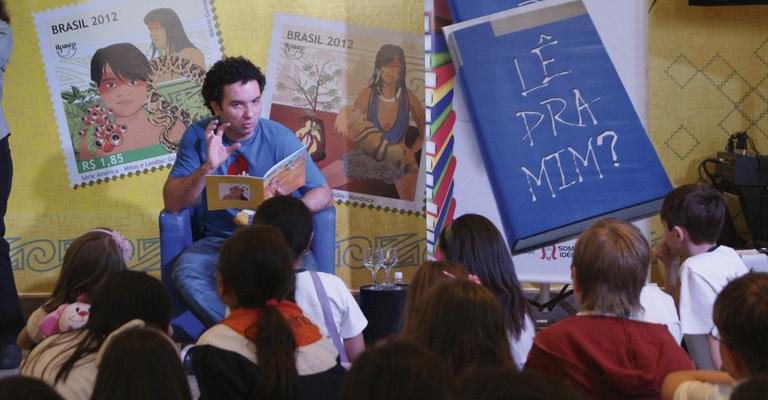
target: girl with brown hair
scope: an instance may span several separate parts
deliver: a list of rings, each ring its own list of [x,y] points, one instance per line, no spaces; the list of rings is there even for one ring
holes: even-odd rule
[[[407,321],[402,338],[422,345],[446,363],[453,374],[458,377],[475,368],[513,367],[514,363],[510,353],[504,321],[504,314],[500,305],[493,294],[483,286],[465,279],[458,278],[437,285],[429,291],[422,303],[418,314]]]

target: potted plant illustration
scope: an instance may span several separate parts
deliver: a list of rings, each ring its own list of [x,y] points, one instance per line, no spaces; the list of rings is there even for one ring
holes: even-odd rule
[[[297,76],[289,76],[286,82],[279,82],[276,86],[278,91],[291,91],[294,95],[292,102],[305,110],[305,115],[299,119],[300,127],[295,133],[297,137],[306,147],[313,160],[317,162],[323,160],[326,156],[326,137],[325,124],[317,115],[318,110],[330,112],[337,108],[341,101],[338,89],[333,85],[343,74],[343,70],[330,65],[331,61],[320,63],[305,62],[301,68],[301,74]]]

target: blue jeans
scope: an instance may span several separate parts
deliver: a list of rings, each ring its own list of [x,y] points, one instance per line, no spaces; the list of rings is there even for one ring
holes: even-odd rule
[[[9,256],[10,247],[5,237],[6,233],[4,219],[12,184],[13,166],[9,145],[8,136],[0,140],[0,345],[8,345],[15,344],[17,335],[24,325],[24,320],[21,310],[17,289],[15,284],[11,260]]]
[[[225,238],[214,236],[208,236],[193,243],[180,255],[173,267],[172,279],[179,291],[184,302],[190,310],[206,327],[210,327],[220,322],[225,317],[226,307],[219,297],[216,287],[216,275],[219,259],[219,253]],[[305,270],[317,270],[317,263],[311,252],[307,250],[302,259],[302,265]]]
[[[220,249],[225,238],[212,236],[208,236],[191,244],[179,257],[173,267],[172,278],[181,295],[184,302],[198,319],[207,327],[213,326],[224,318],[226,308],[219,297],[216,287],[216,274]]]

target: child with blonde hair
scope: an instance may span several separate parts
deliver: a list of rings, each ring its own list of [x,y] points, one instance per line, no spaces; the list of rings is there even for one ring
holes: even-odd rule
[[[571,269],[574,291],[580,310],[577,315],[563,319],[537,334],[525,367],[529,370],[554,377],[583,392],[587,398],[602,399],[659,398],[662,380],[670,372],[688,369],[694,367],[687,355],[672,337],[665,326],[636,320],[641,312],[640,293],[644,285],[650,258],[650,249],[642,233],[635,226],[619,220],[605,219],[595,223],[580,236],[575,245]]]

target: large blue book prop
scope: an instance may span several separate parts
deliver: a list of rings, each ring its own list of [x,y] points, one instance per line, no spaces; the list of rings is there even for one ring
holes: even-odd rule
[[[612,217],[629,220],[650,216],[658,211],[663,198],[671,189],[669,181],[583,3],[577,0],[554,0],[533,4],[470,20],[444,28],[452,58],[458,73],[510,248],[517,253],[577,235],[597,218]]]
[[[463,0],[447,0],[447,1],[454,24],[460,22],[506,10],[523,5],[534,3],[536,1],[530,0],[475,0],[471,1]]]

